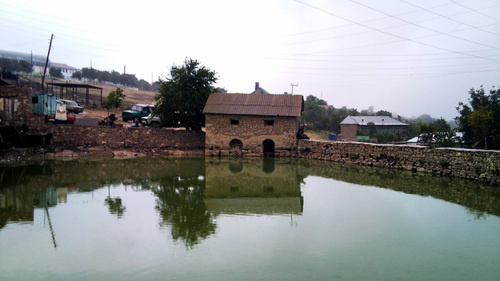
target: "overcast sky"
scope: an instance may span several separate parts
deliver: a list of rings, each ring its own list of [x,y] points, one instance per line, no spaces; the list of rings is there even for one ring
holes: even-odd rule
[[[387,110],[409,118],[425,114],[450,120],[457,116],[456,107],[460,101],[467,102],[469,89],[483,86],[487,90],[500,87],[500,2],[496,0],[322,0],[264,0],[242,1],[231,0],[133,1],[70,1],[0,0],[0,49],[30,53],[46,56],[51,34],[55,36],[49,60],[79,68],[91,66],[95,69],[130,73],[149,82],[167,76],[172,65],[182,65],[186,57],[196,59],[203,65],[217,72],[219,77],[217,86],[226,88],[230,93],[249,93],[253,91],[255,82],[260,82],[261,87],[274,94],[291,93],[293,87],[294,94],[313,95],[336,107],[346,106],[360,110],[373,106],[375,111]]]

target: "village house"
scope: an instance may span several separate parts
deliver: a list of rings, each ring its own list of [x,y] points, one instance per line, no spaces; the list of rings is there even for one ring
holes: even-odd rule
[[[9,85],[0,79],[0,127],[22,127],[26,125],[26,122],[31,115],[31,90],[27,87],[17,86],[13,85]]]
[[[67,80],[72,80],[72,75],[76,72],[80,70],[76,68],[63,63],[56,63],[54,62],[50,64],[50,68],[56,68],[60,69],[64,79]]]
[[[341,127],[341,139],[348,141],[357,141],[358,132],[364,132],[363,136],[367,136],[371,128],[375,128],[377,132],[378,131],[382,131],[396,133],[400,132],[401,133],[405,132],[408,129],[409,125],[399,121],[391,117],[387,116],[348,116],[340,123]]]
[[[301,115],[303,111],[303,97],[299,95],[283,95],[261,94],[257,85],[255,94],[237,94],[215,93],[210,95],[204,108],[206,137],[206,155],[248,154],[267,155],[288,155],[297,148],[297,134],[299,129]]]

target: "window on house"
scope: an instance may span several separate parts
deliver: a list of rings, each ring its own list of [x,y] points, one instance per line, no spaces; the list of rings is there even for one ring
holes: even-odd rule
[[[273,193],[274,191],[274,187],[270,186],[264,186],[264,193]]]
[[[274,124],[274,120],[264,120],[264,125],[267,126],[273,126]]]
[[[239,120],[235,119],[231,119],[230,122],[231,125],[239,125]]]

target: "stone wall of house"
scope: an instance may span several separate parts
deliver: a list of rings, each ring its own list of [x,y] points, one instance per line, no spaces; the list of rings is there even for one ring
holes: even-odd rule
[[[86,127],[73,124],[55,124],[51,122],[45,122],[41,116],[34,115],[30,121],[30,128],[26,135],[51,135],[52,144],[57,147],[72,148],[100,146],[105,148],[114,150],[125,149],[142,152],[153,152],[157,150],[203,150],[205,147],[205,133],[201,131],[171,130],[163,129],[156,129],[141,127],[136,128],[130,127],[118,127],[92,126]]]
[[[4,86],[0,88],[0,126],[14,126],[19,127],[25,125],[27,120],[32,114],[31,91],[30,87],[16,86]]]
[[[316,159],[339,162],[349,162],[363,165],[388,167],[412,171],[457,177],[478,180],[492,184],[500,184],[500,151],[494,151],[468,150],[462,149],[433,149],[425,147],[421,147],[397,145],[379,145],[366,143],[348,142],[312,141],[298,140],[297,157]]]
[[[236,153],[254,155],[263,154],[263,141],[269,139],[273,141],[275,145],[275,150],[278,155],[290,154],[291,151],[296,149],[296,134],[298,125],[296,117],[275,117],[253,116],[225,115],[210,115],[206,114],[206,155],[220,155],[231,154],[230,142],[235,139],[240,140],[243,145],[242,150]],[[231,124],[231,120],[239,120],[237,125]],[[265,125],[265,121],[272,121],[274,125]]]
[[[355,124],[342,124],[341,127],[341,135],[338,137],[340,138],[347,141],[356,141],[357,131],[357,125]]]

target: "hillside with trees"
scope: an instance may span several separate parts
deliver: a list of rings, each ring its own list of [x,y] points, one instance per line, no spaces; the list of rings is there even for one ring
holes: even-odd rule
[[[26,61],[20,60],[16,60],[5,58],[0,58],[0,70],[2,73],[7,72],[19,72],[30,73],[32,72],[32,68],[30,63]]]
[[[82,79],[86,79],[91,81],[95,81],[101,83],[106,83],[106,82],[124,86],[137,88],[141,90],[150,91],[156,91],[158,88],[158,84],[156,83],[151,84],[143,79],[138,80],[134,74],[122,74],[116,71],[102,71],[92,68],[82,68],[82,70],[77,72],[73,73],[72,78],[80,80]]]

